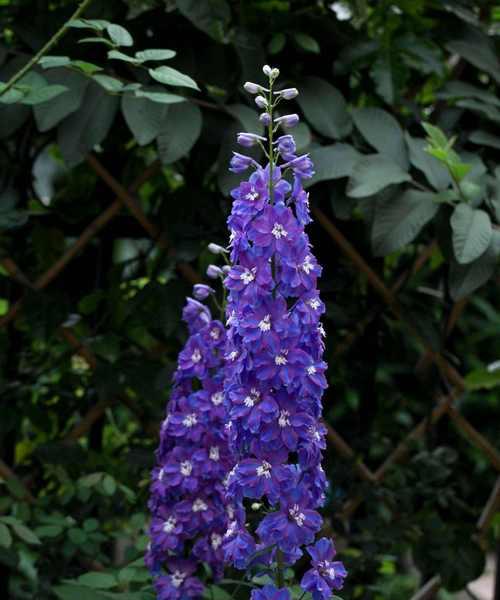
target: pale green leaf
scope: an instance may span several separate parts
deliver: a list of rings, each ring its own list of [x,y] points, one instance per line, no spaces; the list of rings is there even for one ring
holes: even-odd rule
[[[181,87],[185,87],[197,90],[199,90],[198,86],[193,79],[177,70],[167,66],[162,66],[154,69],[149,69],[150,76],[157,81],[163,84]]]
[[[186,101],[185,97],[170,93],[162,92],[149,91],[145,89],[139,89],[135,91],[135,96],[139,98],[146,98],[154,102],[165,104],[174,104]]]
[[[384,156],[378,155],[368,155],[360,159],[354,167],[353,173],[349,181],[347,191],[347,195],[354,198],[360,198],[370,196],[384,189],[390,185],[402,183],[411,180],[410,175],[406,172],[396,163]]]
[[[293,33],[293,38],[297,45],[304,50],[311,53],[320,54],[320,47],[317,41],[311,36],[305,33],[301,32]]]
[[[115,24],[110,24],[106,26],[106,30],[111,39],[113,43],[119,46],[129,47],[133,45],[134,41],[132,37],[128,31],[123,27],[119,25]]]
[[[336,179],[348,177],[353,173],[354,167],[360,159],[362,155],[357,152],[353,146],[341,143],[327,146],[315,147],[309,152],[310,157],[314,165],[315,175],[310,179],[303,180],[304,188],[309,187],[320,181]]]
[[[116,578],[112,575],[107,573],[99,572],[89,572],[82,575],[78,578],[78,584],[93,588],[100,589],[109,589],[114,587],[118,584]]]
[[[160,158],[163,164],[171,164],[186,155],[192,148],[201,133],[202,121],[201,111],[197,106],[190,103],[183,103],[170,106],[163,126],[162,131],[158,137],[158,150]]]
[[[438,160],[427,153],[424,149],[427,145],[425,140],[421,138],[413,138],[407,132],[405,135],[407,144],[409,149],[409,155],[411,164],[422,172],[425,176],[428,182],[438,191],[445,190],[451,183],[451,178],[445,166],[441,164]]]
[[[111,93],[118,93],[122,91],[124,86],[122,82],[117,79],[107,75],[101,74],[97,74],[92,77],[94,81],[95,81],[107,91]]]
[[[135,53],[136,59],[142,62],[153,61],[157,61],[168,60],[176,56],[176,52],[172,50],[168,49],[146,49],[148,50],[139,51]]]
[[[482,255],[486,250],[490,243],[492,235],[492,229],[490,217],[486,212],[480,209],[476,209],[464,203],[460,203],[455,208],[450,220],[452,231],[452,239],[455,257],[459,263],[464,264],[470,263]]]
[[[138,97],[133,94],[128,93],[123,95],[121,104],[122,112],[126,122],[139,145],[146,145],[155,139],[160,132],[167,113],[168,108],[167,104],[162,104],[154,102],[150,99]]]
[[[71,62],[70,58],[66,56],[45,56],[40,59],[38,64],[44,69],[59,67],[63,67],[69,65]]]
[[[114,49],[107,52],[108,59],[115,60],[119,60],[125,62],[126,62],[137,65],[141,62],[138,58],[135,58],[127,55],[117,50]]]

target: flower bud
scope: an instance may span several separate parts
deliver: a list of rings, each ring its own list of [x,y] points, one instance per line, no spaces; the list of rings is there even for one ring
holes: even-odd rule
[[[198,300],[204,300],[211,294],[215,293],[215,290],[209,286],[204,284],[195,284],[193,288],[193,296]]]
[[[269,77],[271,74],[272,69],[271,68],[269,65],[264,65],[262,70],[265,75]]]
[[[245,171],[250,165],[254,163],[254,160],[250,157],[241,154],[233,151],[233,156],[230,162],[230,170],[235,173],[239,173]]]
[[[261,92],[263,87],[259,85],[252,82],[246,82],[243,87],[249,93],[253,94],[257,94]]]
[[[216,255],[223,254],[227,253],[227,250],[223,247],[217,244],[213,243],[209,243],[208,246],[208,250],[212,253]]]
[[[237,142],[241,145],[246,147],[250,147],[256,145],[258,141],[266,141],[266,138],[262,136],[255,134],[242,132],[237,134]]]
[[[282,158],[286,161],[290,161],[295,158],[296,146],[293,136],[289,134],[279,137],[274,144],[277,144],[278,150]]]
[[[280,74],[280,72],[278,68],[273,68],[270,75],[272,79],[276,79]]]
[[[226,276],[231,270],[231,266],[229,265],[225,265],[222,267],[222,271]]]
[[[298,96],[298,90],[295,88],[287,88],[277,92],[274,92],[281,97],[287,100],[290,100]]]
[[[223,276],[223,272],[221,268],[215,265],[211,264],[210,264],[207,269],[206,273],[209,278],[214,279],[218,279],[218,278]]]
[[[259,117],[260,122],[264,124],[266,127],[270,124],[271,120],[269,113],[265,112],[266,113],[262,113]]]
[[[274,119],[274,122],[279,125],[290,128],[298,124],[299,120],[299,118],[297,114],[288,114],[290,115],[285,115]]]
[[[259,95],[255,98],[255,102],[258,107],[262,109],[266,109],[268,105],[267,101],[265,98],[265,97]]]

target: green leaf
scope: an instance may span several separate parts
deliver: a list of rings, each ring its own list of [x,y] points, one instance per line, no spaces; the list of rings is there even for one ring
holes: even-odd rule
[[[314,38],[307,34],[302,32],[298,32],[293,34],[293,38],[297,45],[303,49],[308,52],[319,54],[320,52],[320,47],[318,43]]]
[[[193,25],[204,32],[215,40],[220,42],[224,41],[225,31],[230,22],[231,14],[229,3],[225,0],[205,0],[201,2],[198,0],[176,0],[176,4],[177,8],[182,15],[191,21]]]
[[[207,600],[232,600],[232,595],[226,591],[226,590],[219,586],[213,584],[207,587],[206,587],[203,594],[203,598]]]
[[[47,538],[52,538],[56,537],[61,534],[64,530],[62,526],[56,525],[43,525],[35,529],[35,534],[42,538],[46,537]]]
[[[118,106],[118,96],[107,94],[101,86],[91,81],[87,88],[80,108],[61,123],[58,130],[58,140],[61,152],[68,166],[72,167],[80,163],[93,148],[104,140],[113,122]]]
[[[123,95],[121,105],[123,115],[127,124],[139,145],[143,146],[148,144],[156,138],[160,132],[169,107],[165,104],[156,103],[146,98],[137,97],[133,94],[129,93]]]
[[[114,587],[118,584],[116,578],[112,575],[107,573],[99,572],[88,572],[78,578],[78,584],[97,589],[109,589]]]
[[[284,33],[279,32],[273,35],[267,47],[269,54],[274,55],[279,53],[284,48],[286,41],[286,37]]]
[[[113,50],[108,51],[107,55],[108,59],[113,60],[119,60],[125,62],[131,63],[136,65],[141,63],[139,62],[142,62],[138,59],[127,55],[117,50],[113,49]]]
[[[457,101],[456,105],[461,108],[465,108],[471,110],[480,114],[484,116],[488,119],[496,124],[500,124],[500,110],[495,107],[473,99],[464,99]]]
[[[154,102],[164,104],[174,104],[187,101],[185,97],[174,94],[164,92],[160,92],[150,91],[143,89],[139,89],[135,91],[135,96],[139,98],[146,98]]]
[[[313,148],[309,153],[310,157],[314,164],[315,175],[310,179],[303,180],[304,187],[307,188],[320,181],[336,179],[351,176],[355,166],[362,156],[357,152],[353,146],[341,143]]]
[[[500,84],[500,64],[494,43],[484,34],[477,29],[469,28],[466,35],[463,38],[446,43],[446,48],[451,52],[458,54],[477,68],[486,72],[494,78]]]
[[[0,546],[5,548],[9,548],[11,546],[12,542],[12,537],[8,527],[3,523],[0,523]]]
[[[103,473],[99,472],[95,473],[92,473],[83,477],[79,479],[79,484],[85,487],[92,487],[98,484],[101,480],[103,476]]]
[[[158,150],[160,158],[163,164],[171,164],[189,153],[201,133],[202,121],[201,111],[197,106],[190,103],[184,103],[169,107],[162,131],[158,137]]]
[[[426,146],[426,141],[421,138],[413,138],[407,132],[405,135],[407,144],[409,149],[409,155],[411,164],[423,173],[430,184],[438,191],[445,190],[451,183],[450,175],[445,166],[440,163],[437,159],[429,155],[424,149]]]
[[[151,77],[162,84],[171,85],[179,87],[185,87],[197,90],[199,89],[195,81],[188,76],[168,66],[162,66],[155,69],[149,69],[149,73]]]
[[[68,537],[71,542],[76,546],[80,546],[85,543],[87,539],[87,535],[82,529],[78,528],[72,528],[68,530]]]
[[[68,26],[75,28],[89,28],[93,29],[97,31],[103,31],[110,25],[109,21],[98,19],[77,19],[69,22]]]
[[[103,479],[102,484],[103,490],[106,495],[110,496],[114,495],[117,489],[117,485],[115,479],[111,476],[108,474],[106,474]]]
[[[465,375],[465,381],[466,389],[472,391],[483,389],[492,389],[500,386],[500,369],[490,371],[487,369],[477,369]]]
[[[38,64],[44,69],[54,68],[67,66],[71,64],[70,58],[66,56],[44,56],[39,60]]]
[[[430,140],[435,146],[439,148],[443,148],[447,147],[448,143],[448,139],[444,133],[441,129],[429,123],[423,122],[422,125]]]
[[[485,89],[479,88],[469,83],[458,81],[450,81],[435,95],[441,99],[472,98],[479,100],[487,104],[491,104],[500,107],[500,99],[494,94]]]
[[[308,121],[322,135],[335,139],[340,139],[348,135],[352,128],[352,123],[345,100],[338,90],[322,79],[315,77],[308,77],[305,81],[297,100]]]
[[[112,42],[118,46],[128,47],[133,46],[134,42],[133,38],[127,30],[123,27],[119,25],[115,24],[110,24],[106,26],[106,30]]]
[[[124,84],[120,81],[112,77],[106,75],[100,74],[95,74],[92,78],[107,91],[113,93],[117,93],[123,90]]]
[[[68,90],[66,93],[55,98],[49,103],[40,104],[34,107],[34,113],[36,122],[39,130],[43,132],[50,130],[70,114],[78,110],[81,105],[85,90],[88,84],[88,79],[80,73],[61,68],[50,71],[46,75],[47,79],[50,84],[59,83],[65,86]]]
[[[489,247],[481,256],[474,261],[464,265],[454,261],[451,264],[449,275],[450,294],[455,301],[459,300],[469,295],[488,281],[495,271],[499,261],[500,255],[500,232],[494,230]]]
[[[382,109],[376,108],[364,108],[353,111],[353,119],[356,127],[373,148],[375,148],[379,153],[387,156],[392,159],[404,169],[408,169],[408,162],[406,146],[403,131],[394,117]]]
[[[60,600],[105,600],[105,596],[97,590],[84,586],[72,584],[53,586],[52,590]]]
[[[141,51],[135,53],[136,59],[142,62],[153,61],[157,61],[168,60],[176,56],[176,52],[172,50],[168,49],[149,49]]]
[[[347,195],[354,198],[360,198],[372,195],[392,184],[396,184],[411,180],[410,175],[406,172],[397,164],[384,156],[378,154],[376,155],[368,155],[360,159],[356,164],[352,175],[349,181],[347,191]]]
[[[16,519],[12,519],[9,523],[12,529],[17,536],[21,539],[28,544],[35,545],[41,544],[40,540],[34,532]],[[5,522],[5,517],[1,519]]]
[[[71,62],[71,66],[79,70],[88,75],[92,75],[93,74],[103,70],[100,66],[84,61],[78,60],[74,60]]]
[[[78,44],[85,43],[98,43],[103,44],[109,47],[114,47],[114,44],[109,40],[103,37],[85,37],[87,38],[82,38],[78,40]]]
[[[31,91],[23,98],[21,102],[26,105],[35,105],[45,103],[55,98],[68,91],[68,87],[61,85],[55,84],[53,85],[49,85],[35,89]]]
[[[471,133],[469,137],[469,141],[475,144],[482,146],[486,146],[494,148],[500,150],[500,137],[493,135],[488,132],[480,130],[476,130]]]
[[[243,127],[242,131],[259,134],[262,135],[264,131],[264,125],[261,123],[255,110],[243,104],[226,105],[226,109],[234,118],[240,122]]]
[[[391,64],[389,60],[382,56],[381,55],[373,64],[370,70],[370,74],[375,84],[378,95],[386,101],[390,105],[394,103],[395,97],[395,85],[394,76]]]
[[[452,231],[452,239],[455,257],[459,263],[464,264],[470,263],[479,257],[485,252],[489,245],[492,237],[492,228],[489,215],[484,211],[480,209],[475,209],[464,203],[460,203],[455,208],[450,220]]]
[[[398,250],[414,240],[421,230],[436,214],[440,207],[434,200],[434,194],[410,189],[401,194],[391,194],[379,197],[375,200],[371,238],[373,250],[376,256],[384,256]]]

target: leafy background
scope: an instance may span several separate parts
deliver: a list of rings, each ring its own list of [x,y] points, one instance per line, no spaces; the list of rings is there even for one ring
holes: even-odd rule
[[[141,559],[146,545],[148,475],[178,350],[186,336],[179,314],[185,297],[212,259],[205,248],[210,241],[226,244],[225,219],[230,206],[227,193],[237,180],[226,168],[237,130],[258,130],[254,108],[240,87],[245,80],[261,81],[261,64],[279,65],[284,83],[301,88],[295,108],[304,118],[297,131],[300,148],[311,153],[318,172],[309,185],[316,222],[309,231],[324,269],[322,292],[328,308],[326,320],[330,389],[325,399],[325,418],[332,427],[326,466],[332,485],[324,516],[351,574],[342,597],[366,600],[405,600],[437,574],[443,600],[483,572],[485,552],[498,541],[499,517],[480,533],[474,527],[493,486],[498,465],[499,361],[500,143],[499,58],[500,6],[487,2],[411,0],[345,2],[186,0],[94,0],[83,16],[98,21],[76,23],[36,68],[0,97],[0,312],[2,316],[0,372],[0,597],[98,600],[151,598],[150,581]],[[0,79],[5,82],[25,64],[75,11],[75,2],[36,0],[0,0]],[[412,441],[405,461],[392,464],[377,485],[360,475],[364,466],[374,471],[423,418],[423,436]],[[436,401],[451,394],[460,413],[481,436],[482,448],[450,418],[429,424]],[[230,586],[210,590],[217,600],[248,595]],[[353,450],[340,451],[338,432]],[[435,367],[437,353],[449,367]]]

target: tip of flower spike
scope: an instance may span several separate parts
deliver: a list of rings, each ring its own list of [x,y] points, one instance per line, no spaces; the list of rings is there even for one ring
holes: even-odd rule
[[[226,248],[214,243],[209,243],[207,247],[210,252],[216,255],[222,254],[226,254],[227,252]]]
[[[270,67],[269,65],[264,65],[263,67],[263,71],[265,75],[271,79],[275,79],[279,76],[280,72],[279,69]]]

